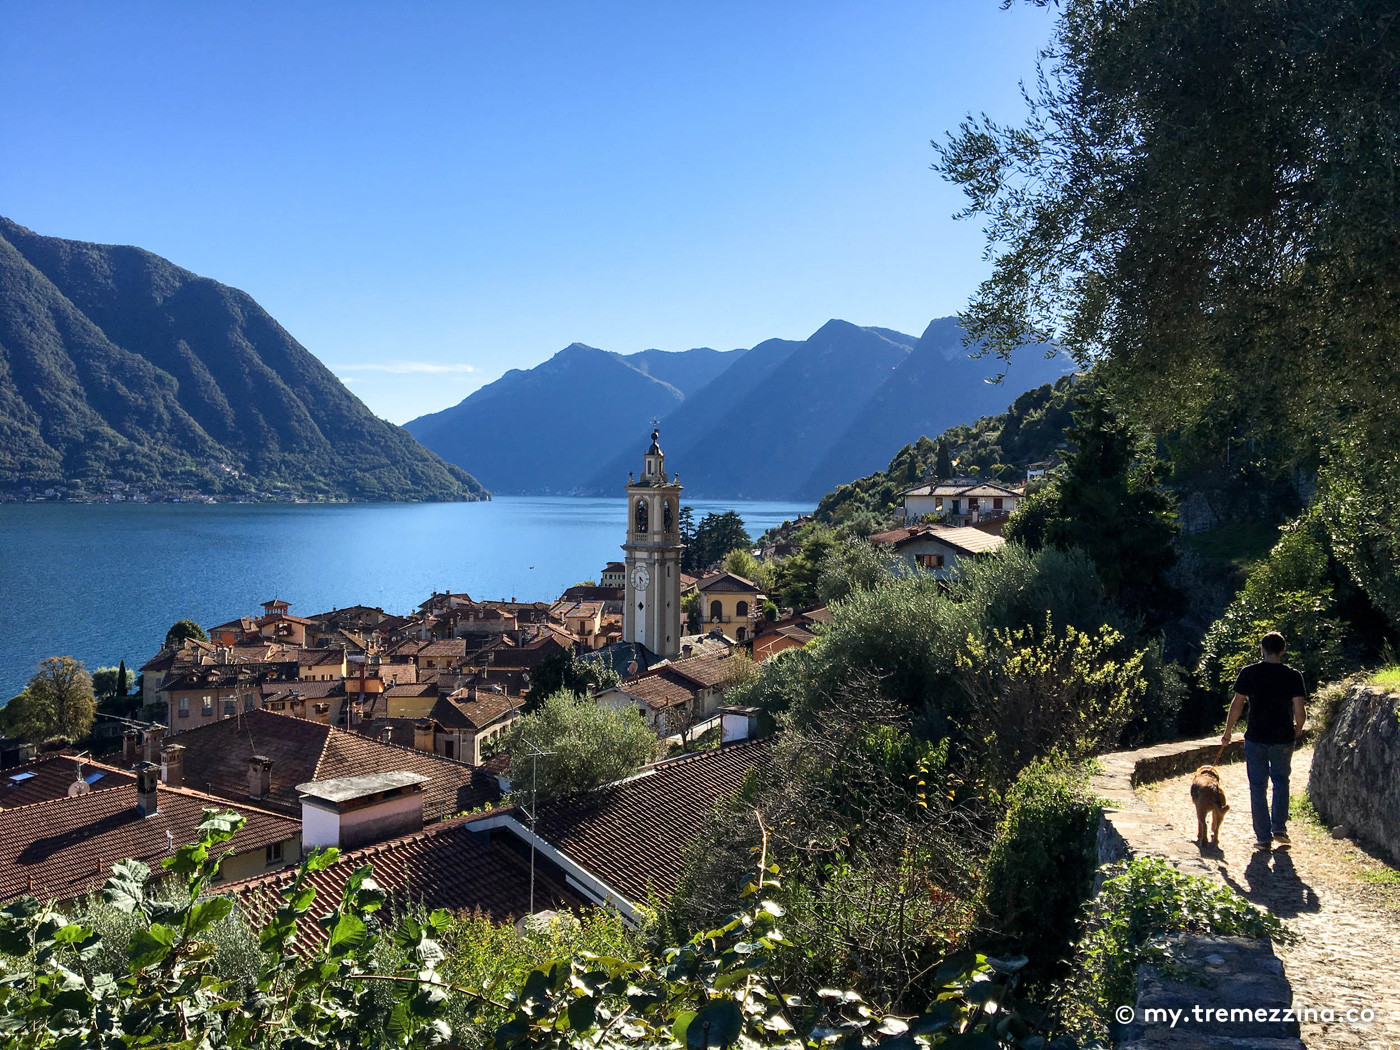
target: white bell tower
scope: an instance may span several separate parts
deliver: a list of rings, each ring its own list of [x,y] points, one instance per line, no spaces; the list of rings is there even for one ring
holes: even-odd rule
[[[623,640],[640,644],[662,658],[672,658],[680,654],[682,627],[680,560],[683,547],[679,535],[680,487],[677,479],[669,478],[664,469],[664,454],[659,445],[659,432],[654,428],[651,443],[644,457],[644,469],[640,478],[629,477],[627,542],[622,547],[625,553],[626,573],[623,631]]]

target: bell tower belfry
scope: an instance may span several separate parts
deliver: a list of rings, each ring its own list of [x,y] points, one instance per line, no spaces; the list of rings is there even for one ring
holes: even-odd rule
[[[681,485],[664,471],[664,454],[659,445],[659,432],[654,428],[645,456],[643,473],[639,478],[629,475],[627,541],[622,545],[626,563],[623,640],[640,644],[662,658],[672,658],[680,654],[682,626],[680,562],[682,547],[679,530]]]

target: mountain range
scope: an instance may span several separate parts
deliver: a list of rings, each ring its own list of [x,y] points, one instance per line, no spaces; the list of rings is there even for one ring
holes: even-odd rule
[[[838,484],[883,468],[893,450],[924,435],[936,436],[948,427],[1003,410],[1018,395],[1073,370],[1065,357],[1046,357],[1047,346],[1026,347],[1010,361],[970,357],[956,317],[934,319],[920,337],[833,319],[805,340],[770,339],[751,348],[721,352],[706,348],[675,352],[650,350],[628,356],[575,343],[533,369],[512,371],[448,409],[410,421],[405,428],[430,449],[468,469],[499,493],[613,495],[639,465],[653,418],[660,421],[663,448],[691,498],[815,499]]]
[[[0,491],[60,485],[78,492],[125,485],[145,489],[189,489],[206,493],[397,500],[454,500],[490,498],[476,478],[420,446],[406,431],[378,418],[248,295],[135,247],[101,245],[42,236],[0,217]]]

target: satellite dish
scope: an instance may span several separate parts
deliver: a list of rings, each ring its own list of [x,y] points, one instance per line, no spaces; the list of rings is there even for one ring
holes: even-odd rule
[[[91,792],[91,786],[84,781],[79,780],[70,785],[67,791],[67,797],[74,797]]]

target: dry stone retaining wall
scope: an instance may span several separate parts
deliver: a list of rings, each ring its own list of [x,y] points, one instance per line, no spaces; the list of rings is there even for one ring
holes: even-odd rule
[[[1330,723],[1315,742],[1314,758],[1309,779],[1309,797],[1319,814],[1330,825],[1345,825],[1348,834],[1369,842],[1388,855],[1390,861],[1400,866],[1400,696],[1368,685],[1352,688],[1339,703]]]

